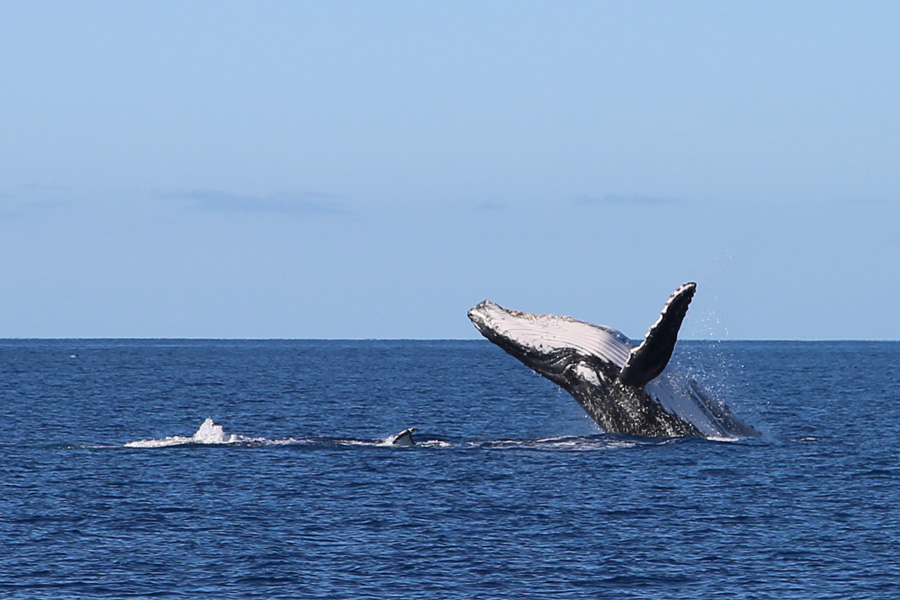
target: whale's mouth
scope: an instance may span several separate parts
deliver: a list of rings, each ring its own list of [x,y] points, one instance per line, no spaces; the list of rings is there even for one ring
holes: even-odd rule
[[[502,307],[493,302],[486,300],[467,311],[468,317],[479,332],[486,338],[510,353],[517,356],[527,354],[533,357],[544,354],[545,344],[541,344],[541,331],[534,330],[532,321],[539,316],[509,310]]]
[[[492,302],[486,300],[468,310],[467,316],[479,332],[486,337],[490,335],[500,335],[496,325],[497,318],[493,315],[506,310]]]

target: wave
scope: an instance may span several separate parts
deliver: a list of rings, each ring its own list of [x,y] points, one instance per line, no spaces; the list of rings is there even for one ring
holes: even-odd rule
[[[329,438],[311,438],[299,439],[295,438],[277,439],[270,439],[262,437],[253,437],[230,433],[226,432],[223,425],[217,423],[211,418],[206,418],[193,436],[169,436],[159,439],[150,439],[134,441],[123,444],[127,448],[161,448],[177,446],[202,445],[280,446],[291,445],[361,446],[393,446],[393,441],[398,436],[390,436],[384,439],[374,440],[341,439]],[[449,444],[440,440],[428,440],[415,443],[415,446],[428,447],[442,447]]]
[[[531,440],[519,440],[513,439],[472,443],[480,447],[495,449],[528,449],[542,451],[591,451],[621,449],[666,445],[672,443],[683,443],[690,438],[645,438],[612,434],[600,433],[586,436],[561,436]]]
[[[180,446],[299,446],[331,448],[360,446],[402,448],[441,448],[501,450],[521,449],[543,451],[590,451],[620,449],[663,445],[672,443],[698,441],[691,438],[644,438],[600,433],[586,436],[562,436],[534,439],[475,440],[452,442],[436,439],[416,441],[413,445],[399,446],[393,443],[397,435],[389,436],[383,439],[367,440],[318,437],[314,438],[296,438],[274,439],[248,436],[226,432],[224,426],[207,417],[192,436],[169,436],[164,438],[133,441],[123,444],[125,448],[147,449]],[[736,441],[729,438],[715,441]]]

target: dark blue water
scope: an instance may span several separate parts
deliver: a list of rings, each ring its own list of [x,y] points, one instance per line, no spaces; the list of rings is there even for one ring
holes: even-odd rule
[[[900,343],[681,343],[678,358],[739,415],[768,433],[764,439],[721,442],[694,439],[650,440],[600,434],[573,399],[486,341],[386,342],[274,341],[0,341],[0,598],[448,598],[895,598],[900,577],[900,392],[897,387]],[[216,419],[238,443],[164,445],[192,435],[207,416]],[[416,448],[384,447],[377,442],[411,425],[419,429]],[[154,439],[161,448],[131,448],[126,443]]]

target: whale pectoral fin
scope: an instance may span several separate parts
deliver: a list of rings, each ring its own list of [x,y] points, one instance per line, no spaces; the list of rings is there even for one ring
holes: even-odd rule
[[[390,444],[396,446],[410,446],[415,445],[412,434],[417,431],[415,428],[409,428],[402,431],[395,436],[390,440]]]
[[[659,318],[650,328],[643,342],[632,350],[618,377],[622,384],[641,387],[657,377],[662,373],[672,356],[680,328],[696,289],[696,283],[686,283],[678,288],[666,302]]]

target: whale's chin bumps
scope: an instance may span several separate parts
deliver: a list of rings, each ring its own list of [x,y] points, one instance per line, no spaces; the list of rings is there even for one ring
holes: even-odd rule
[[[567,390],[605,432],[641,436],[693,436],[727,438],[759,435],[756,430],[736,418],[726,406],[709,398],[695,381],[666,369],[677,341],[677,335],[697,286],[688,282],[676,290],[665,304],[658,320],[651,327],[643,343],[636,345],[617,330],[564,316],[531,314],[507,309],[487,300],[469,310],[467,315],[481,334],[532,369]]]

